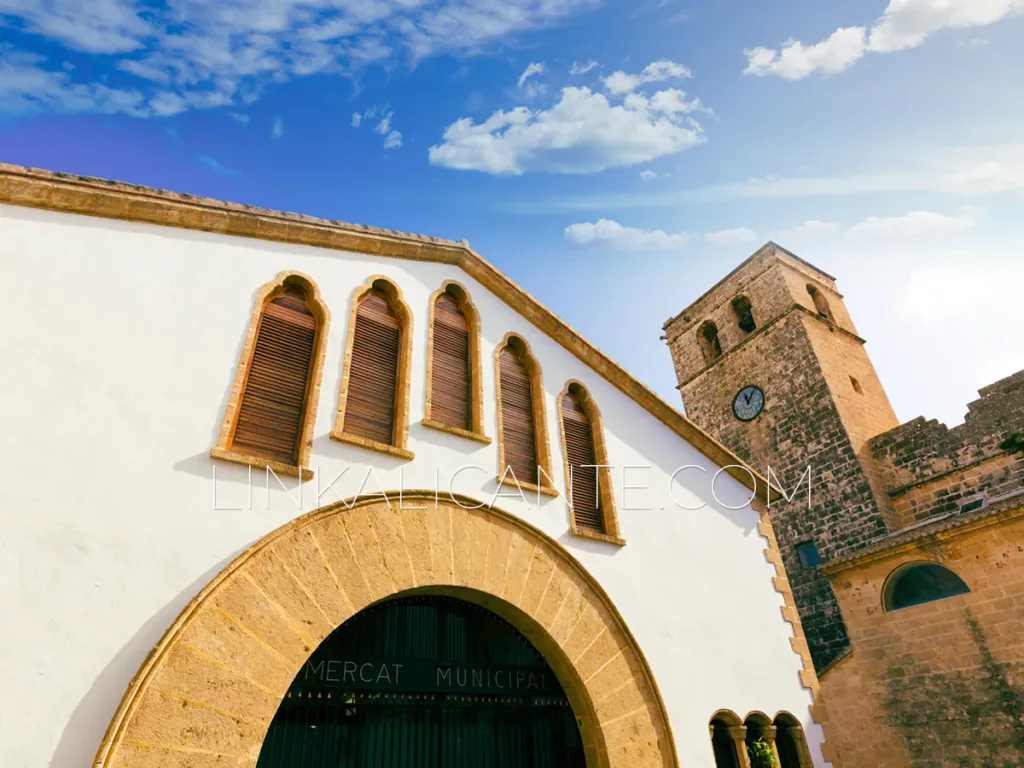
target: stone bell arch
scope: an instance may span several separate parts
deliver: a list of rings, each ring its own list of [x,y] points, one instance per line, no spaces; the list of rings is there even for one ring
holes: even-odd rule
[[[507,513],[462,496],[437,498],[433,491],[406,491],[399,511],[397,494],[339,502],[294,519],[246,550],[194,598],[155,647],[130,684],[98,750],[93,768],[205,768],[209,766],[255,766],[266,732],[293,679],[319,644],[337,627],[367,606],[404,593],[448,594],[476,603],[513,625],[544,657],[567,695],[580,728],[588,768],[676,768],[678,761],[663,702],[642,651],[604,590],[564,548],[542,532]]]

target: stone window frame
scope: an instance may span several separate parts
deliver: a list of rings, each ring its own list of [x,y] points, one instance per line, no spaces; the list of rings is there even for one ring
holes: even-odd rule
[[[745,294],[741,293],[732,298],[729,303],[731,309],[735,317],[737,326],[745,337],[757,330],[758,328],[756,320],[753,315],[753,309],[751,299]],[[746,302],[746,311],[750,313],[750,317],[753,327],[748,330],[742,327],[743,316],[739,311],[738,306],[742,306],[742,302]]]
[[[408,449],[408,437],[412,358],[413,316],[399,286],[389,276],[374,274],[354,290],[351,297],[345,348],[334,427],[330,433],[330,439],[409,460],[415,459],[414,453]],[[355,324],[360,303],[374,288],[388,295],[401,327],[399,344],[398,381],[396,386],[395,423],[391,445],[345,431],[344,424],[355,337]]]
[[[802,570],[807,570],[816,568],[822,564],[821,555],[817,548],[816,543],[812,538],[797,542],[794,546]],[[805,559],[800,549],[806,545],[810,545],[817,562],[812,564],[805,564]]]
[[[968,497],[961,500],[956,514],[969,514],[972,512],[976,512],[987,507],[990,503],[987,492],[982,492]],[[963,508],[981,501],[981,504],[965,512]]]
[[[937,560],[917,559],[901,563],[892,569],[883,581],[880,593],[880,602],[884,613],[888,614],[945,600],[955,597],[972,594],[972,590],[962,576],[947,565]],[[892,607],[892,595],[899,579],[905,572],[924,565],[932,565],[941,568],[955,576],[966,588],[966,592],[960,592],[916,603]]]
[[[309,480],[315,475],[308,465],[312,449],[312,443],[330,326],[330,312],[315,281],[304,273],[297,271],[282,271],[271,281],[260,287],[255,294],[252,311],[236,369],[235,377],[222,420],[216,444],[210,453],[211,458],[262,468],[268,468],[275,473],[297,477],[303,480]],[[308,379],[304,415],[299,438],[298,464],[294,466],[232,449],[232,442],[245,386],[263,313],[267,304],[282,290],[290,286],[297,286],[307,293],[317,325],[317,334],[314,344],[312,371]]]
[[[551,470],[551,457],[546,416],[545,393],[543,385],[541,368],[528,343],[520,334],[508,331],[494,350],[495,382],[495,393],[498,445],[498,471],[496,482],[500,485],[505,485],[557,498],[559,494],[555,488]],[[542,485],[516,478],[509,478],[505,458],[505,447],[501,401],[501,352],[511,344],[521,345],[521,358],[530,380],[534,419],[534,435],[537,457]]]
[[[724,350],[722,346],[717,324],[710,318],[703,321],[697,328],[696,336],[698,344],[703,356],[705,366],[709,366],[721,359],[724,355]],[[711,329],[711,333],[709,337],[707,329]]]
[[[730,742],[730,756],[731,766],[720,766],[715,754],[716,766],[720,768],[750,768],[750,761],[745,745],[752,740],[760,739],[770,744],[775,760],[776,765],[782,768],[813,768],[813,764],[802,725],[796,717],[784,710],[780,710],[773,719],[760,711],[753,711],[741,720],[732,710],[720,709],[713,714],[709,721],[709,734],[714,744],[716,729],[720,729]],[[794,744],[798,765],[782,767],[781,758],[778,747],[778,732],[784,729]]]
[[[622,537],[613,493],[612,475],[601,414],[588,389],[583,383],[575,379],[568,379],[557,397],[556,403],[565,477],[566,497],[570,535],[593,539],[623,546],[627,543]],[[603,465],[598,468],[598,487],[605,530],[604,534],[576,527],[573,511],[571,478],[562,401],[571,390],[577,392],[590,424],[596,465]]]
[[[421,424],[426,427],[489,445],[493,441],[485,434],[484,411],[481,321],[479,312],[464,285],[454,280],[447,280],[429,297],[426,376],[425,389],[425,411]],[[466,317],[469,327],[470,382],[472,430],[467,430],[432,420],[432,384],[434,341],[434,321],[437,300],[446,293],[453,297]]]
[[[772,720],[772,724],[776,730],[775,737],[775,748],[781,765],[781,757],[778,745],[780,733],[785,732],[793,743],[799,765],[793,768],[814,768],[813,763],[806,740],[806,736],[802,725],[798,719],[788,711],[780,710]],[[790,766],[783,765],[782,768],[790,768]]]

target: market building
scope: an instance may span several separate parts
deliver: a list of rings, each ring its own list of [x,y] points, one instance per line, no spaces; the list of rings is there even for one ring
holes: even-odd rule
[[[467,244],[287,214],[95,179],[0,165],[0,238],[8,290],[0,346],[6,363],[3,390],[3,642],[0,765],[22,768],[179,768],[313,766],[749,766],[748,742],[771,750],[781,768],[836,765],[830,725],[773,528],[765,480],[476,254]]]

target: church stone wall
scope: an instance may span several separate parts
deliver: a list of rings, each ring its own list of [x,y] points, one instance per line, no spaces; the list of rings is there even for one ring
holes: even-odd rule
[[[939,532],[880,557],[843,566],[831,576],[853,646],[851,654],[822,676],[822,687],[843,765],[864,768],[986,768],[1024,765],[1024,581],[1024,510],[1019,506],[991,519],[982,521],[961,533]],[[889,612],[882,608],[882,591],[887,578],[900,564],[924,560],[939,562],[961,576],[971,593]]]
[[[945,474],[970,475],[973,468],[1003,453],[1000,444],[1015,433],[1024,432],[1024,370],[981,389],[979,399],[969,404],[964,423],[951,429],[935,420],[915,419],[873,439],[869,447],[879,469],[886,474],[890,491],[938,479]],[[974,484],[975,492],[989,490],[996,495],[1003,481],[997,476],[991,480]],[[936,507],[936,515],[947,510],[943,507]],[[975,478],[986,471],[979,468]]]

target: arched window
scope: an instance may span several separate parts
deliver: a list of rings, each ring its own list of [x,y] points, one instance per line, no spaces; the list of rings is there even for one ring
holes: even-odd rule
[[[514,485],[517,481],[520,487],[557,496],[550,479],[550,462],[540,369],[525,340],[509,333],[496,350],[499,444],[499,482]]]
[[[899,567],[889,577],[883,590],[883,603],[886,610],[891,611],[967,593],[971,591],[962,579],[950,570],[936,563],[913,563]]]
[[[787,712],[781,712],[775,716],[774,724],[776,728],[776,746],[779,760],[780,768],[814,768],[801,724],[794,716]]]
[[[353,300],[336,423],[330,437],[338,440],[408,458],[413,456],[406,448],[407,440],[409,368],[411,353],[411,315],[395,285],[383,277],[374,277],[356,291]]]
[[[234,385],[215,448],[210,456],[256,466],[270,466],[273,471],[285,474],[311,476],[311,471],[302,469],[308,462],[324,355],[329,314],[312,279],[296,272],[284,272],[258,291]]]
[[[564,453],[564,462],[570,517],[570,531],[576,535],[591,536],[620,543],[617,516],[615,512],[610,471],[600,414],[587,390],[580,382],[570,381],[560,395],[558,403]]]
[[[834,318],[828,301],[823,291],[811,284],[807,284],[806,289],[812,300],[818,314],[822,317],[834,322]]]
[[[426,426],[486,443],[491,442],[484,433],[482,399],[482,372],[480,364],[480,341],[479,316],[465,289],[455,281],[448,281],[431,297],[428,347],[425,416],[422,423]]]
[[[745,296],[738,296],[732,300],[731,305],[737,319],[737,323],[740,329],[746,333],[750,333],[756,329],[756,324],[752,312],[752,308],[750,300]]]
[[[777,764],[777,757],[775,739],[777,730],[765,713],[755,712],[748,715],[744,722],[746,730],[745,737],[745,747],[751,768],[774,768]]]
[[[709,364],[722,356],[722,348],[718,336],[718,330],[716,324],[712,321],[708,320],[701,325],[698,331],[698,341],[701,347],[704,357],[705,362]]]
[[[746,730],[739,719],[734,713],[727,711],[719,711],[711,720],[709,726],[716,768],[739,768],[748,761],[741,762],[738,749],[743,747]]]

